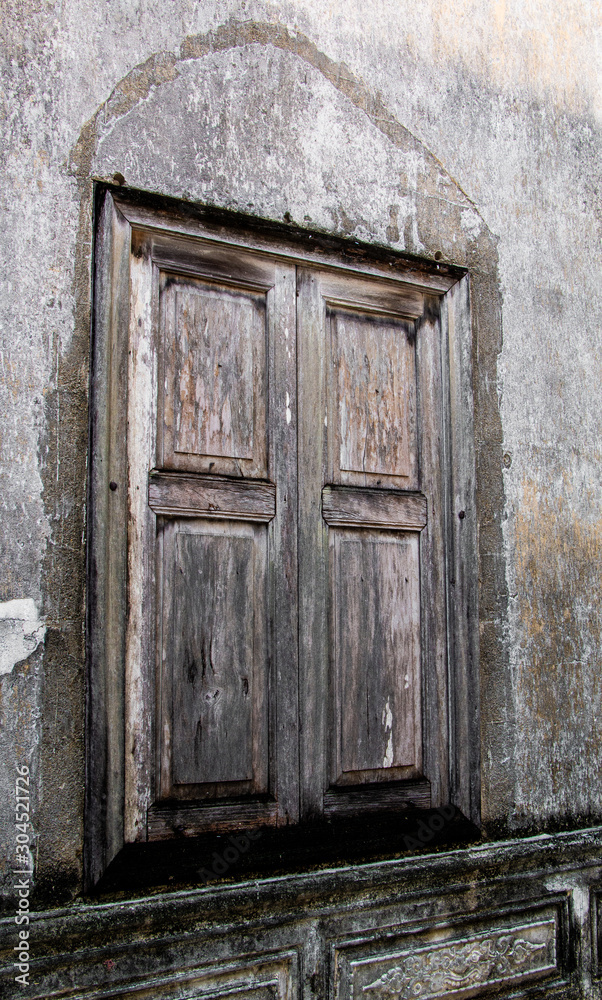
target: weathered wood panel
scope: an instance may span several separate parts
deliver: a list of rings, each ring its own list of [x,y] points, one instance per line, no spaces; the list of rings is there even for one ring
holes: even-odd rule
[[[334,477],[336,481],[374,485],[374,477],[400,478],[406,487],[414,485],[416,472],[416,381],[413,327],[386,318],[363,313],[337,310],[330,312],[332,379],[330,417],[336,438]]]
[[[357,489],[347,487],[327,486],[322,490],[322,513],[325,521],[332,527],[338,526],[367,525],[377,528],[421,530],[427,524],[427,500],[423,495],[402,493],[367,488]]]
[[[329,730],[329,660],[328,529],[321,515],[321,491],[325,481],[327,461],[327,384],[325,304],[321,292],[320,273],[300,267],[297,272],[298,398],[299,414],[298,457],[299,479],[299,656],[300,734],[300,809],[302,819],[322,815],[323,797],[329,783],[328,764],[332,734]]]
[[[243,830],[259,826],[275,826],[278,818],[278,806],[276,802],[254,800],[250,798],[246,801],[235,801],[229,802],[221,800],[216,803],[210,802],[201,804],[193,803],[180,803],[167,805],[155,804],[148,811],[148,840],[170,840],[175,835],[180,836],[194,836],[204,829],[217,833],[239,829]]]
[[[383,317],[415,319],[422,315],[424,304],[423,290],[413,285],[388,280],[380,274],[378,280],[355,273],[345,274],[338,270],[321,270],[320,277],[320,286],[324,300],[332,307],[340,306],[358,308],[361,312]]]
[[[157,355],[155,334],[157,322],[157,274],[148,253],[130,253],[130,306],[128,343],[128,377],[127,420],[122,430],[127,436],[128,504],[128,538],[127,571],[128,605],[125,656],[125,715],[127,722],[125,745],[125,788],[124,833],[126,843],[146,839],[146,813],[152,797],[155,700],[154,667],[156,654],[155,635],[155,561],[153,556],[156,537],[155,519],[146,502],[148,470],[155,464],[157,416]]]
[[[324,794],[324,812],[326,816],[357,815],[362,813],[395,811],[403,809],[409,806],[421,809],[429,809],[431,805],[430,783],[424,781],[408,781],[403,784],[385,785],[380,787],[355,785],[331,788]]]
[[[173,747],[173,779],[176,784],[244,781],[252,777],[253,619],[253,538],[215,535],[180,534],[177,538],[173,597],[175,608],[172,680],[174,686]]]
[[[191,277],[164,272],[161,279],[162,371],[163,467],[207,472],[244,473],[248,475],[266,474],[267,448],[267,427],[266,295],[243,288],[195,280]]]
[[[423,319],[417,323],[418,404],[421,415],[421,444],[420,485],[429,502],[429,523],[420,535],[423,673],[424,681],[424,772],[431,782],[433,807],[449,802],[449,764],[450,760],[449,725],[449,661],[447,591],[449,512],[449,451],[447,401],[448,390],[447,347],[441,325],[438,301],[432,299]]]
[[[151,508],[156,514],[171,516],[188,516],[236,519],[251,521],[268,522],[276,515],[276,489],[273,483],[250,480],[242,481],[215,477],[187,476],[182,474],[153,471],[149,474],[148,501]]]
[[[250,822],[294,822],[298,817],[298,746],[296,562],[296,303],[294,267],[234,247],[152,238],[153,252],[160,274],[159,466],[149,475],[148,498],[150,508],[162,518],[156,555],[163,568],[160,577],[160,713],[157,764],[162,815],[168,823],[166,798],[200,803],[197,813],[188,813],[187,831],[235,827],[240,820],[228,799],[244,797],[251,809]],[[209,626],[200,600],[224,598],[214,610],[213,626],[222,631],[238,664],[229,666],[224,690],[191,694],[181,676],[187,662],[176,604],[177,560],[187,564],[178,594],[191,643],[201,656],[200,630]],[[252,571],[249,552],[236,567],[230,542],[217,545],[221,553],[208,556],[206,539],[223,531],[227,537],[253,539]],[[237,669],[249,681],[251,705],[237,702]],[[205,731],[205,749],[195,753],[193,728]],[[223,802],[220,822],[207,805],[212,798]],[[204,534],[204,543],[182,542],[184,534]],[[248,661],[249,629],[253,638],[252,675]],[[269,793],[273,800],[253,801],[253,796]],[[149,837],[156,834],[149,812]],[[201,587],[198,575],[211,578]]]
[[[373,531],[333,530],[334,671],[337,695],[337,727],[339,738],[339,767],[342,775],[350,772],[377,771],[380,778],[400,767],[419,767],[421,753],[419,540],[417,532],[394,536]]]
[[[298,570],[297,519],[298,501],[297,437],[298,433],[297,378],[297,326],[296,269],[288,264],[274,267],[274,285],[268,294],[269,374],[269,461],[270,475],[276,487],[276,513],[268,529],[270,571],[269,582],[269,616],[272,623],[270,657],[270,733],[270,792],[278,803],[278,822],[284,824],[297,822],[299,817],[299,763]]]
[[[265,579],[265,527],[234,521],[185,520],[166,524],[164,531],[163,605],[162,738],[162,795],[195,795],[194,786],[214,786],[214,795],[228,794],[227,783],[235,784],[229,794],[265,791],[267,778],[268,714]],[[208,789],[196,787],[197,796]]]
[[[452,585],[449,589],[451,683],[454,694],[450,728],[454,751],[452,756],[451,787],[452,801],[475,823],[479,822],[481,795],[480,781],[481,765],[479,720],[477,708],[480,702],[478,580],[473,568],[478,565],[477,524],[475,500],[476,484],[472,388],[472,336],[469,277],[465,277],[452,288],[446,298],[442,316],[447,322],[447,333],[450,379],[450,411],[451,495],[450,500],[452,555],[450,566]]]
[[[95,249],[95,301],[93,319],[90,444],[90,467],[87,547],[89,600],[86,649],[88,664],[86,816],[85,867],[87,884],[94,884],[122,846],[124,835],[124,727],[125,681],[123,669],[127,612],[127,458],[121,408],[128,403],[128,343],[123,334],[129,323],[129,271],[130,227],[106,194],[99,215]],[[111,481],[118,489],[109,489]]]
[[[414,325],[402,319],[387,286],[349,276],[298,269],[298,309],[300,418],[299,455],[300,497],[300,609],[301,683],[304,743],[302,750],[303,813],[310,816],[324,811],[330,783],[358,786],[380,784],[384,795],[388,782],[418,779],[422,765],[419,533],[426,525],[427,499],[417,492],[419,476]],[[412,557],[400,556],[400,529],[405,527],[412,529],[407,545]],[[328,811],[351,809],[343,798],[329,800]],[[379,809],[378,787],[361,808]],[[423,295],[416,296],[415,313],[422,311]],[[372,527],[388,529],[385,536]]]
[[[462,533],[450,515],[457,488],[450,447],[462,457],[458,481],[465,483],[465,449],[450,432],[448,360],[457,368],[453,315],[442,330],[440,300],[396,282],[313,265],[296,269],[288,259],[205,240],[171,238],[137,230],[128,262],[116,264],[118,293],[130,299],[119,307],[121,375],[111,375],[112,434],[118,441],[126,361],[128,372],[127,449],[119,452],[120,469],[128,468],[128,619],[125,649],[125,745],[99,763],[125,775],[125,839],[232,828],[238,823],[289,823],[311,816],[422,804],[448,801],[450,772],[454,789],[472,780],[468,754],[452,770],[449,742],[474,729],[464,715],[470,692],[465,665],[449,691],[456,653],[466,658],[469,629],[456,626],[457,639],[448,637],[448,622],[464,612],[447,594],[446,569],[463,585]],[[456,405],[466,417],[467,380],[451,386],[451,416]],[[467,346],[468,301],[461,300],[462,350]],[[107,607],[119,604],[119,580],[108,588]],[[121,836],[113,795],[111,822]],[[109,663],[105,683],[117,674]],[[120,698],[112,697],[113,718]]]

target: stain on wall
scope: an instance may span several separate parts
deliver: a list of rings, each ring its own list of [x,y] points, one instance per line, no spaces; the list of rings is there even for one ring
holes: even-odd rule
[[[536,814],[543,810],[559,823],[592,822],[602,814],[595,790],[602,784],[602,739],[599,723],[602,711],[602,652],[600,642],[602,615],[598,593],[602,546],[602,527],[597,480],[588,481],[579,467],[572,469],[552,469],[547,478],[524,477],[521,486],[521,501],[514,524],[516,558],[511,603],[515,606],[518,640],[512,651],[514,691],[523,722],[523,736],[516,749],[516,791],[514,824],[518,827],[533,827]]]

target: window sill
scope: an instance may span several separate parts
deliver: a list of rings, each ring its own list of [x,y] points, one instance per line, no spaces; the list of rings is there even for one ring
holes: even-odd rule
[[[478,829],[451,806],[433,810],[409,810],[402,813],[378,813],[356,818],[343,817],[295,827],[242,830],[235,833],[212,833],[197,837],[184,837],[171,841],[126,845],[112,862],[94,890],[93,897],[122,897],[140,893],[227,884],[375,862],[468,846],[482,840]]]

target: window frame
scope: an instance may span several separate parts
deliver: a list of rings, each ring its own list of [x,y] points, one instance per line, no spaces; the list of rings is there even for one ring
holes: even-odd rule
[[[87,696],[86,883],[91,888],[125,844],[147,839],[140,827],[140,812],[149,806],[152,786],[152,750],[141,748],[123,726],[129,705],[152,680],[145,676],[123,677],[128,635],[151,644],[155,609],[148,606],[141,618],[127,595],[132,578],[128,558],[128,494],[142,483],[133,483],[122,409],[128,394],[128,362],[132,275],[138,261],[136,243],[153,235],[203,239],[254,250],[302,265],[397,280],[413,286],[429,299],[428,315],[439,328],[441,340],[444,469],[442,498],[445,559],[446,649],[447,705],[426,704],[426,756],[437,732],[436,762],[430,761],[431,772],[439,774],[432,801],[433,806],[451,803],[474,824],[480,821],[477,551],[470,275],[460,269],[416,260],[378,248],[230,215],[98,186],[91,361],[89,514],[88,523]],[[150,540],[140,538],[140,545],[152,552]],[[142,696],[152,705],[151,691]],[[155,419],[147,413],[141,419]]]

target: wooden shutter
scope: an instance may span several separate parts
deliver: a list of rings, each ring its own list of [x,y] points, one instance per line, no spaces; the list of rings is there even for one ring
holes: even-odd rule
[[[141,230],[132,235],[128,448],[136,470],[130,477],[130,587],[135,608],[129,619],[126,664],[131,758],[125,757],[131,839],[232,828],[241,824],[286,823],[316,815],[444,801],[447,769],[441,723],[447,712],[443,508],[444,421],[438,300],[409,284],[312,266],[207,240],[193,240]],[[149,738],[149,710],[153,704],[154,736]]]
[[[142,577],[142,603],[155,594],[155,737],[145,835],[152,839],[241,825],[295,821],[298,811],[296,592],[296,495],[295,344],[295,267],[230,248],[156,235],[134,234],[134,254],[153,271],[147,283],[153,290],[144,316],[152,335],[139,334],[136,322],[133,367],[145,350],[154,352],[152,412],[156,413],[154,442],[149,445],[146,488],[149,514],[155,521],[154,560],[149,564],[142,553],[136,572]],[[132,704],[134,717],[141,728],[140,707]],[[131,399],[130,422],[138,419]],[[143,294],[142,278],[133,295]]]
[[[301,705],[303,716],[303,815],[398,807],[409,800],[423,806],[431,803],[431,783],[425,776],[426,764],[432,774],[432,749],[424,760],[426,701],[438,686],[425,678],[438,654],[432,628],[445,638],[445,599],[443,565],[433,583],[432,563],[441,539],[441,390],[440,331],[425,327],[425,296],[418,289],[307,268],[298,270],[298,302],[300,411],[300,581]],[[439,663],[443,684],[446,662]]]

